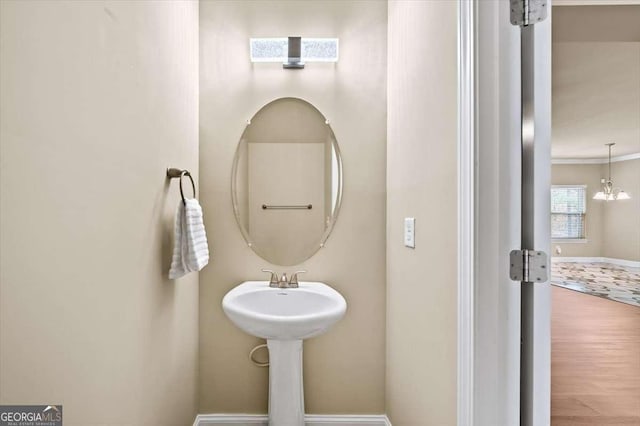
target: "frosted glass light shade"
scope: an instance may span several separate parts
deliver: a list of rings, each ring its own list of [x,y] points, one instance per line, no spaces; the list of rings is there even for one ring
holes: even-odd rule
[[[595,194],[593,198],[595,200],[607,200],[608,198],[606,194],[604,192],[600,191]]]
[[[302,60],[306,62],[337,62],[339,53],[339,42],[337,38],[302,38]]]
[[[281,62],[287,59],[288,38],[284,37],[282,38],[250,38],[250,52],[251,62]]]
[[[627,200],[631,198],[627,192],[623,191],[619,191],[617,194],[607,193],[600,191],[595,194],[593,198],[595,200],[603,200],[607,201],[620,200]]]
[[[288,40],[287,36],[278,38],[250,38],[250,54],[251,62],[283,62],[287,60]],[[306,62],[337,62],[339,54],[339,38],[302,38],[301,43],[301,61]]]
[[[624,191],[619,191],[616,198],[618,200],[627,200],[631,198],[629,195],[629,194]]]

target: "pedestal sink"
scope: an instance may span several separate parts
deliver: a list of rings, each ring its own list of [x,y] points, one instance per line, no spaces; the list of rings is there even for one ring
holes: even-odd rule
[[[322,334],[343,317],[346,311],[346,302],[342,295],[324,283],[300,281],[298,288],[272,288],[267,281],[248,281],[236,286],[223,297],[222,305],[225,313],[235,325],[249,334],[266,339],[269,351],[269,426],[304,426],[304,407],[302,365],[302,340]]]

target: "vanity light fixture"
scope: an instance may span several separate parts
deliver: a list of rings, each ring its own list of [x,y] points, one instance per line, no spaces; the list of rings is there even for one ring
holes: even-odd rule
[[[608,179],[601,179],[601,182],[603,185],[602,191],[597,192],[592,199],[599,200],[603,200],[607,201],[614,200],[626,200],[631,198],[628,193],[618,188],[614,188],[611,176],[611,147],[616,143],[610,143],[606,144],[609,150],[608,171]]]
[[[283,64],[283,68],[288,69],[300,69],[304,68],[306,62],[338,62],[339,42],[337,38],[314,38],[292,37],[283,37],[279,38],[250,38],[250,54],[251,62],[279,62]]]

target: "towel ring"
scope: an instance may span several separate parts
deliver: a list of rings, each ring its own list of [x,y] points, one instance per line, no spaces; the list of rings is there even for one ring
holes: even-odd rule
[[[189,177],[192,186],[193,198],[197,197],[196,196],[196,193],[195,184],[193,179],[191,175],[187,170],[183,170],[180,175],[179,182],[179,184],[180,194],[183,202],[186,206],[186,201],[184,195],[182,184],[182,180],[183,176],[185,176]]]
[[[194,181],[189,171],[187,170],[182,170],[174,168],[168,168],[167,171],[167,178],[179,178],[179,184],[180,194],[183,202],[186,206],[186,200],[184,194],[182,183],[182,179],[185,175],[190,179],[193,193],[193,198],[197,197],[196,196],[196,190]]]

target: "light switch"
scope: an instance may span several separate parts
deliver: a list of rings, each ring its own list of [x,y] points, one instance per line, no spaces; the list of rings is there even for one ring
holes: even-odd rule
[[[411,248],[415,248],[415,218],[404,218],[404,246]]]

